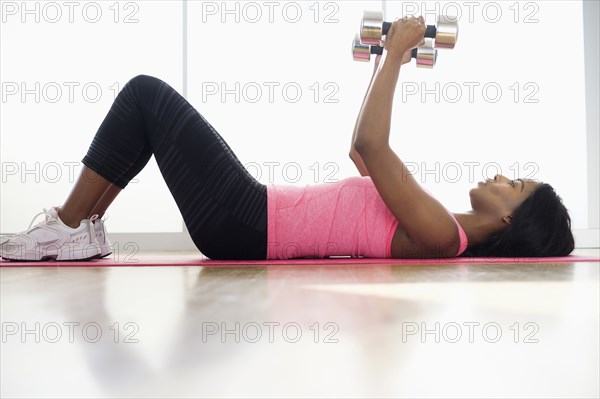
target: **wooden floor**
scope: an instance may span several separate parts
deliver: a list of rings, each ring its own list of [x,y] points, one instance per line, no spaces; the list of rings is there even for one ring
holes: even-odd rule
[[[0,362],[0,397],[342,397],[599,397],[599,290],[599,263],[551,264],[354,265],[317,266],[223,267],[0,268],[2,340]],[[580,255],[598,255],[598,250],[579,251]]]

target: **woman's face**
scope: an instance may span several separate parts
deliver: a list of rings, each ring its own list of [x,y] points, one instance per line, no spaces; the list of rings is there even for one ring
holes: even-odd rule
[[[511,180],[501,175],[497,175],[492,179],[487,179],[486,182],[479,182],[477,188],[470,190],[470,197],[473,210],[489,214],[494,218],[498,217],[509,223],[513,213],[533,192],[537,187],[539,183],[528,179],[519,179]]]

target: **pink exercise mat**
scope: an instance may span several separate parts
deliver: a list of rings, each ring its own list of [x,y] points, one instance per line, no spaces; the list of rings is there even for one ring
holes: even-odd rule
[[[77,267],[85,266],[89,267],[148,266],[208,266],[237,267],[261,265],[321,265],[325,266],[329,265],[386,264],[392,265],[399,264],[431,265],[448,264],[481,264],[556,263],[587,262],[600,262],[600,257],[573,255],[562,257],[528,258],[459,258],[429,259],[391,259],[369,258],[342,258],[275,260],[263,261],[221,261],[208,259],[199,254],[113,254],[103,259],[96,259],[88,261],[55,261],[33,262],[16,262],[0,260],[0,267],[54,267],[58,266]]]

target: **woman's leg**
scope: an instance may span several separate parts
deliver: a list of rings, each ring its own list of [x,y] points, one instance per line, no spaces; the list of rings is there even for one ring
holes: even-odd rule
[[[88,219],[91,215],[96,214],[101,218],[108,206],[117,195],[120,189],[85,165],[76,183],[66,201],[59,211],[59,216],[63,223],[73,228],[78,227],[82,219]]]
[[[104,211],[117,194],[142,170],[153,154],[160,170],[181,212],[194,243],[206,255],[214,259],[266,259],[267,217],[266,187],[255,180],[246,170],[219,134],[184,98],[165,82],[151,76],[139,75],[129,81],[120,92],[99,129],[83,161],[87,168],[99,176],[91,174],[79,180],[61,212],[61,218],[88,217],[91,212]],[[117,187],[111,189],[110,183]]]
[[[105,192],[101,199],[97,202],[94,208],[90,213],[90,215],[97,214],[99,219],[103,217],[107,209],[117,196],[122,190],[122,189],[116,186],[111,184],[109,188]]]

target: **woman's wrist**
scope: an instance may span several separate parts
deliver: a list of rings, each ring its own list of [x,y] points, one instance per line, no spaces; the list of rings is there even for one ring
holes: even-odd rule
[[[384,58],[382,61],[384,65],[397,66],[401,66],[404,57],[405,51],[399,52],[393,51],[395,52],[387,52],[384,54]]]

